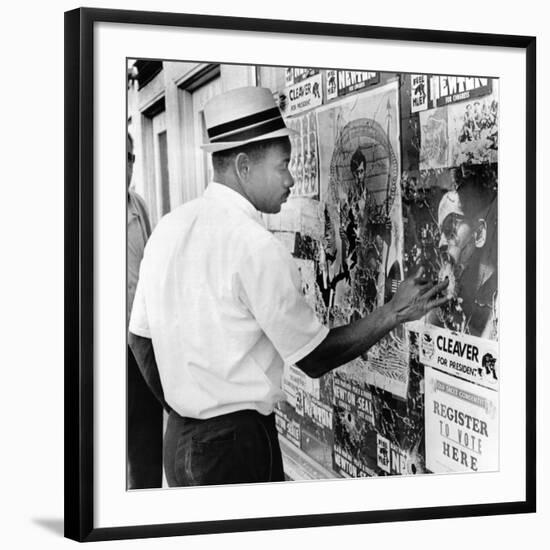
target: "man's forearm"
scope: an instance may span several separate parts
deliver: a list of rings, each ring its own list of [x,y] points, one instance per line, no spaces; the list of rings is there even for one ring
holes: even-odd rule
[[[150,339],[141,337],[129,332],[128,337],[128,343],[130,347],[141,373],[149,388],[161,404],[168,413],[171,409],[165,400],[152,344]]]
[[[389,332],[397,326],[396,315],[388,304],[387,304],[377,309],[367,316],[347,325],[331,329],[324,341],[310,354],[297,363],[298,367],[311,377],[318,378],[333,369],[352,360],[365,352]]]

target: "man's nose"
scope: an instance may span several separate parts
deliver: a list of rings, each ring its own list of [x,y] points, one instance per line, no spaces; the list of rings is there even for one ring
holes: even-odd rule
[[[295,179],[294,178],[290,172],[288,172],[288,179],[287,186],[289,189],[293,187],[295,183]]]

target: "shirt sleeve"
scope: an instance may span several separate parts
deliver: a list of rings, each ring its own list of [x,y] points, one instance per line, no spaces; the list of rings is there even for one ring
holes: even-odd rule
[[[140,278],[138,281],[130,318],[129,327],[129,332],[145,338],[151,338],[144,293],[144,284]]]
[[[294,260],[290,254],[273,236],[266,240],[265,246],[257,247],[247,255],[247,260],[238,273],[241,286],[241,297],[266,335],[270,340],[287,365],[296,363],[313,351],[326,337],[329,331],[319,320],[307,302],[302,291],[300,273]]]

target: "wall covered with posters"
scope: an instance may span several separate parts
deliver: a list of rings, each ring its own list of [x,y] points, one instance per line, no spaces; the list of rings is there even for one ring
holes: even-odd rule
[[[304,294],[321,320],[332,327],[350,323],[390,300],[402,279],[422,266],[433,280],[449,279],[449,304],[421,320],[394,330],[362,356],[315,381],[294,367],[286,369],[283,386],[288,399],[276,410],[280,436],[336,476],[352,477],[382,475],[489,471],[499,469],[498,440],[499,404],[497,226],[498,164],[498,80],[481,78],[293,68],[257,67],[258,84],[271,87],[289,126],[295,129],[290,169],[296,181],[290,198],[278,215],[265,215],[266,225],[293,253],[301,273]]]

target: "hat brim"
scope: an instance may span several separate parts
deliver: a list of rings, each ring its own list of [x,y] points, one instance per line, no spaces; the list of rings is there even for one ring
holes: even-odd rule
[[[251,143],[288,136],[296,136],[300,134],[291,128],[283,128],[267,134],[264,134],[258,137],[251,139],[242,141],[230,142],[223,142],[202,144],[200,147],[206,152],[211,153],[236,148]]]

